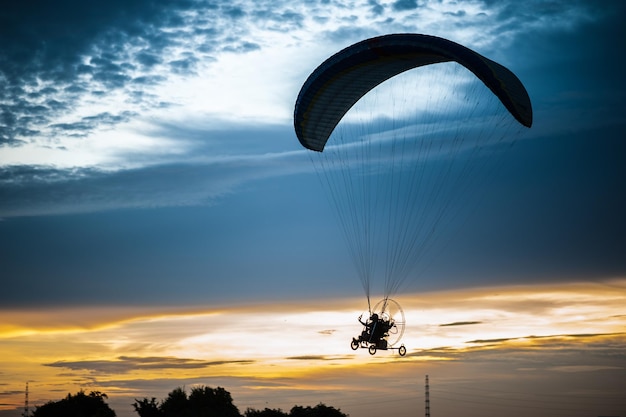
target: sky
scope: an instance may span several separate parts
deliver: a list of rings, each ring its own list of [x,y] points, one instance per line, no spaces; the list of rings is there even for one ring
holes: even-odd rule
[[[626,6],[622,1],[472,1],[141,1],[63,1],[3,2],[0,14],[0,417],[16,416],[22,411],[25,384],[28,380],[32,406],[82,390],[103,390],[120,417],[131,416],[133,398],[162,397],[177,386],[218,385],[230,391],[239,409],[324,404],[367,417],[390,411],[402,417],[424,411],[424,375],[429,374],[432,415],[626,415],[623,382],[626,376],[626,192],[626,169],[624,59]],[[534,123],[504,156],[496,175],[480,189],[481,200],[425,271],[394,296],[406,311],[405,356],[349,350],[349,340],[361,331],[356,319],[367,306],[324,190],[293,130],[293,106],[304,80],[323,60],[346,46],[372,36],[403,32],[436,35],[458,42],[510,68],[524,82],[533,103]]]

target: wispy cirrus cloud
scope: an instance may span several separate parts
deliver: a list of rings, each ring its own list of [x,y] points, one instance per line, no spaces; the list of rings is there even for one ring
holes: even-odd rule
[[[59,169],[47,166],[21,166],[9,168],[0,168],[0,216],[40,215],[45,214],[80,213],[126,208],[211,205],[218,199],[244,184],[290,173],[300,173],[312,170],[303,151],[293,152],[267,152],[261,155],[241,154],[229,155],[227,151],[211,154],[217,147],[203,147],[201,142],[191,139],[187,146],[196,150],[186,163],[173,161],[174,157],[164,156],[145,163],[151,166],[111,171],[94,168]],[[280,130],[269,130],[265,135],[284,136],[287,143],[288,134]],[[146,156],[137,155],[139,161]],[[257,132],[256,139],[263,136]],[[75,198],[80,193],[80,200]]]

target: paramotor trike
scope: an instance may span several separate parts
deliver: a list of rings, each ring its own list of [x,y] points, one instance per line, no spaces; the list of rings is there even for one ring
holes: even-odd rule
[[[403,344],[398,347],[394,347],[400,340],[404,332],[405,323],[403,311],[396,301],[387,298],[382,300],[374,306],[370,313],[369,318],[364,322],[361,315],[358,320],[364,327],[360,335],[352,339],[350,347],[354,350],[361,348],[368,349],[369,354],[374,355],[377,350],[397,350],[401,357],[406,354],[406,348]]]

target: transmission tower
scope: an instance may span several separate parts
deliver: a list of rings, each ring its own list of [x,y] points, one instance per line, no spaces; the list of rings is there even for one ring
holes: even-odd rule
[[[425,380],[425,417],[430,417],[430,409],[429,390],[429,380],[428,375],[426,375]]]
[[[29,391],[28,382],[26,382],[25,395],[25,401],[24,410],[22,416],[24,417],[28,417],[30,416],[29,407]]]

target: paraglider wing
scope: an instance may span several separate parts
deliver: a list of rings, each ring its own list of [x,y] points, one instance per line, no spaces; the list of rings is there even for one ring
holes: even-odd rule
[[[408,70],[426,65],[444,62],[455,61],[475,74],[498,98],[515,119],[528,128],[532,125],[532,109],[529,97],[522,83],[513,73],[503,66],[459,44],[439,37],[417,34],[391,34],[362,41],[342,50],[325,61],[312,73],[304,84],[297,98],[294,113],[294,124],[297,137],[304,147],[316,151],[322,151],[329,137],[346,112],[364,95],[378,85],[390,78]]]

